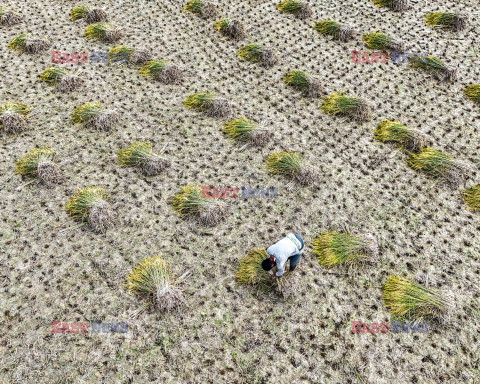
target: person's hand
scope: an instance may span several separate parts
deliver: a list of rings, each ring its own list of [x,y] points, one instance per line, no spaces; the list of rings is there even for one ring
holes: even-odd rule
[[[272,276],[273,280],[274,279],[276,278],[276,274],[274,273]]]

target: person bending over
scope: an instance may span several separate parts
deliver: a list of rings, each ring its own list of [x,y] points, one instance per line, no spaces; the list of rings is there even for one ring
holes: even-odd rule
[[[277,269],[277,273],[273,273],[272,278],[280,277],[284,274],[287,261],[290,260],[290,271],[294,271],[294,270],[299,262],[304,249],[304,241],[297,233],[289,233],[283,239],[272,245],[266,250],[267,253],[270,257],[262,261],[262,267],[265,271],[269,271],[276,265]]]

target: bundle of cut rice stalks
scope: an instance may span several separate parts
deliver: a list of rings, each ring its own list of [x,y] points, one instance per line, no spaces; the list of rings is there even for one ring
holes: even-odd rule
[[[182,279],[176,279],[169,264],[159,256],[155,256],[142,261],[127,278],[127,289],[135,294],[142,295],[146,295],[151,297],[153,302],[162,311],[170,312],[177,309],[185,304],[185,299],[183,290],[178,286]]]
[[[171,202],[176,212],[180,216],[197,220],[201,225],[214,226],[225,219],[226,213],[227,211],[225,203],[216,199],[206,197],[202,197],[202,187],[194,185],[182,187],[182,190],[173,197]]]

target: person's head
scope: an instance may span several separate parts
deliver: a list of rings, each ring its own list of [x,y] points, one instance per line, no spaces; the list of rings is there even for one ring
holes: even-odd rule
[[[268,271],[270,271],[273,267],[275,264],[274,258],[271,256],[268,258],[263,260],[262,262],[262,266],[263,270]]]

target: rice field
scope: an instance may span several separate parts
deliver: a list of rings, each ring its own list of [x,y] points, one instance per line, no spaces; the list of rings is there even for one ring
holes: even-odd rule
[[[480,177],[479,3],[475,0],[344,0],[162,0],[67,2],[55,0],[4,0],[0,8],[0,383],[84,383],[393,384],[480,383]],[[306,248],[295,271],[276,281],[258,266],[268,248],[291,231],[302,235]],[[202,196],[202,186],[277,188],[279,197],[222,199]],[[428,333],[351,333],[353,323],[428,322]],[[127,333],[52,333],[52,322],[128,324]],[[353,51],[427,53],[402,64],[391,62],[354,63]]]

